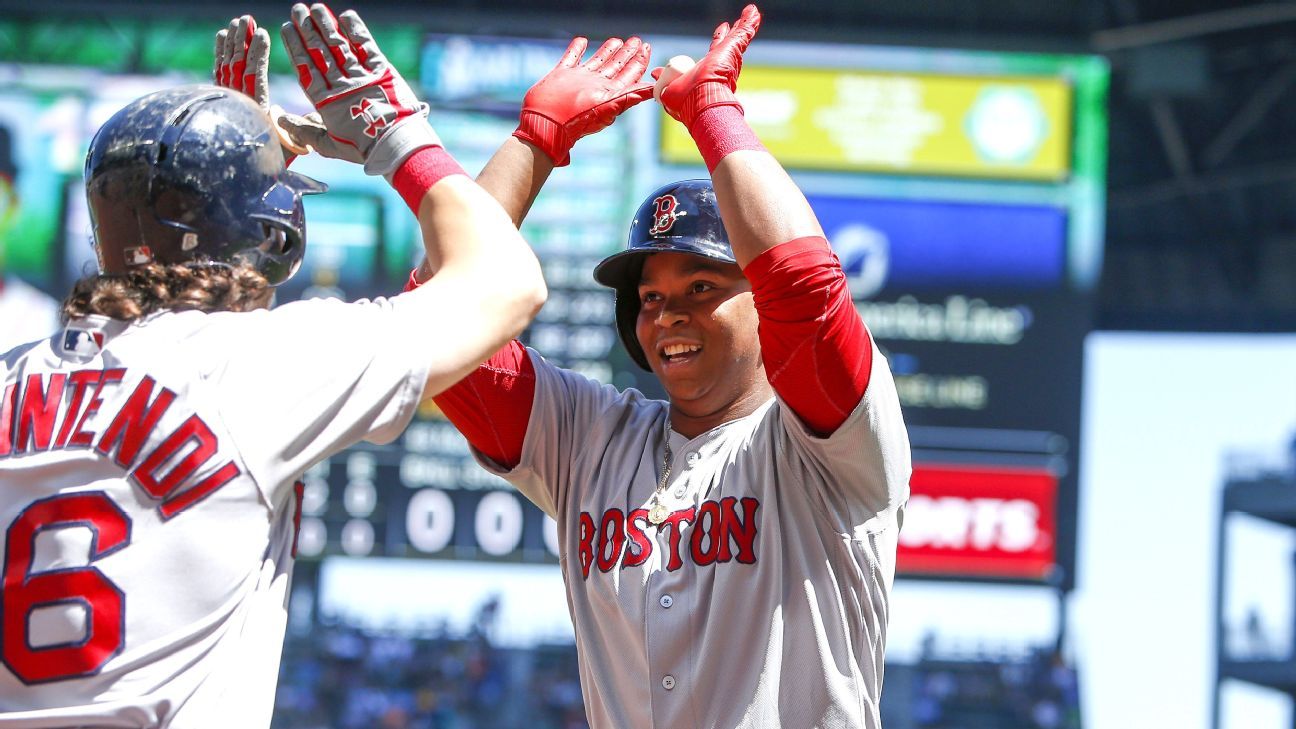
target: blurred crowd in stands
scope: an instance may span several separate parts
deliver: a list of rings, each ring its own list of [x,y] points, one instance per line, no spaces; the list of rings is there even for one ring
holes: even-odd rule
[[[951,658],[924,657],[914,668],[910,688],[913,726],[922,729],[1081,729],[1078,678],[1075,670],[1064,662],[1058,653],[1050,649],[1039,649],[1022,656],[986,656]]]
[[[444,629],[432,629],[419,636],[364,630],[339,624],[319,626],[308,632],[288,635],[272,729],[587,729],[577,671],[575,648],[571,643],[510,649],[492,644],[489,621],[483,621],[465,635],[455,635]],[[924,656],[917,664],[888,667],[882,712],[888,729],[1080,729],[1077,673],[1050,649],[1024,653],[946,657]]]
[[[415,637],[366,633],[346,626],[322,627],[308,635],[293,635],[287,640],[272,729],[512,729],[520,727],[539,729],[586,729],[574,645],[540,646],[526,650],[493,647],[484,635]]]

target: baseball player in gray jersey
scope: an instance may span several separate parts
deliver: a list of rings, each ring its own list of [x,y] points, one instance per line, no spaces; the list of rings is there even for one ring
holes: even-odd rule
[[[386,174],[415,210],[437,275],[423,290],[369,302],[303,301],[268,310],[274,287],[295,273],[306,245],[301,196],[323,186],[288,170],[269,117],[257,101],[224,86],[190,86],[153,93],[125,106],[102,127],[90,145],[85,179],[101,273],[78,282],[62,307],[67,327],[56,335],[0,354],[0,571],[0,727],[266,727],[270,723],[300,502],[299,476],[314,463],[361,440],[388,442],[406,426],[419,402],[459,380],[526,325],[546,295],[538,264],[502,207],[466,176],[440,145],[420,106],[355,16],[343,16],[339,32],[353,53],[347,64],[316,69],[302,79],[333,133],[375,174]],[[259,34],[252,28],[238,43],[243,59]],[[243,84],[242,74],[223,73],[225,85]]]
[[[616,291],[616,326],[633,360],[659,377],[670,401],[652,401],[633,389],[622,392],[553,366],[515,340],[435,401],[470,441],[483,466],[507,479],[558,523],[561,564],[576,633],[586,714],[597,729],[654,727],[877,728],[890,587],[910,470],[909,446],[891,373],[852,305],[843,274],[805,197],[750,130],[735,94],[743,54],[761,20],[751,5],[738,21],[717,26],[709,52],[696,63],[682,57],[653,72],[656,84],[642,82],[651,49],[638,38],[609,39],[584,63],[585,39],[576,38],[555,68],[526,93],[518,127],[477,178],[519,223],[553,168],[567,163],[574,142],[609,125],[625,109],[654,95],[669,114],[689,127],[712,177],[670,184],[649,195],[634,216],[626,249],[601,262],[594,278]],[[429,264],[412,273],[409,288],[417,288],[436,267]]]

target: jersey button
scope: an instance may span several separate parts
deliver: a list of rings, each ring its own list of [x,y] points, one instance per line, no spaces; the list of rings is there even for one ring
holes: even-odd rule
[[[686,459],[689,466],[695,466],[701,459],[701,455],[697,452],[688,452]]]
[[[672,690],[676,685],[676,681],[674,677],[670,675],[663,676],[662,683],[664,689],[668,690]]]
[[[664,608],[670,608],[673,604],[673,597],[670,595],[662,595],[658,603]]]

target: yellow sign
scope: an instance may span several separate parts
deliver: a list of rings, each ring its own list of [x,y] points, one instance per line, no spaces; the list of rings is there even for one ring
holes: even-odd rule
[[[743,70],[738,95],[746,110],[747,119],[766,147],[787,167],[817,169],[1055,181],[1066,178],[1070,167],[1072,89],[1063,78],[958,76],[749,66]],[[700,163],[695,144],[681,124],[663,115],[661,151],[664,162]]]

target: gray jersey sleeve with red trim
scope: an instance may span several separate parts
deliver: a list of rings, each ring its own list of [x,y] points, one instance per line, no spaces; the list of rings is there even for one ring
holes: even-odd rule
[[[599,453],[590,449],[600,449],[628,435],[659,439],[667,403],[648,399],[637,390],[618,391],[615,387],[598,383],[574,372],[555,367],[533,350],[528,349],[536,375],[535,394],[521,459],[516,469],[506,470],[474,451],[478,462],[492,472],[507,478],[521,493],[552,517],[558,518],[569,497],[574,471],[594,469],[606,478],[619,479],[628,484],[639,467],[638,458],[632,463],[619,463],[618,459],[632,451],[624,448],[621,453]]]
[[[887,359],[871,342],[873,350],[871,375],[864,396],[842,425],[828,437],[821,437],[810,431],[797,415],[779,400],[781,422],[794,448],[809,465],[823,474],[818,483],[823,490],[828,513],[838,520],[843,532],[858,531],[877,532],[899,524],[902,509],[908,498],[911,469],[910,447],[898,397]]]

